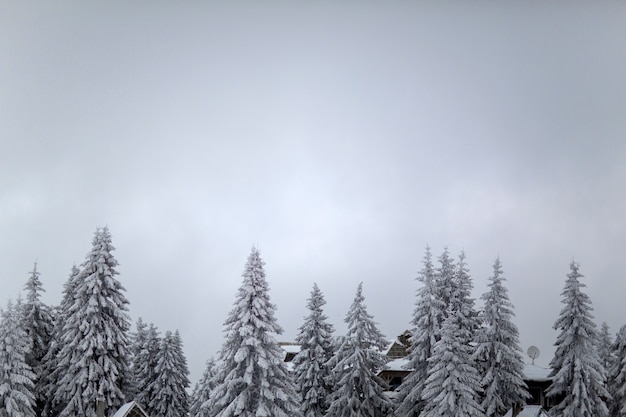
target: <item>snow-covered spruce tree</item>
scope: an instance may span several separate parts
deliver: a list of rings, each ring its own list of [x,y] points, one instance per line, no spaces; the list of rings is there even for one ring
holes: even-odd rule
[[[29,352],[28,339],[21,322],[21,306],[15,305],[9,302],[6,311],[1,311],[0,330],[0,417],[35,417],[35,398],[34,393],[36,376],[27,363],[26,358]]]
[[[400,386],[398,401],[399,405],[396,414],[400,416],[411,417],[417,417],[423,408],[422,393],[428,370],[428,358],[432,355],[432,351],[440,331],[440,324],[438,320],[443,310],[443,301],[435,297],[435,272],[430,249],[427,245],[423,263],[423,267],[419,273],[417,279],[423,285],[417,290],[415,307],[411,323],[413,327],[412,331],[411,344],[407,358],[407,369],[412,371],[406,379]]]
[[[243,273],[243,283],[239,289],[234,306],[225,322],[225,340],[220,353],[220,364],[216,387],[208,403],[209,417],[296,417],[300,415],[295,385],[285,365],[283,352],[272,334],[282,334],[282,329],[274,318],[275,306],[270,302],[268,285],[265,277],[264,264],[257,249],[252,248]]]
[[[174,333],[167,331],[162,341],[161,348],[159,352],[157,364],[155,369],[157,377],[152,383],[153,386],[149,387],[149,391],[156,393],[148,405],[146,412],[152,417],[184,417],[188,415],[189,403],[188,395],[186,390],[190,384],[188,377],[189,372],[187,366],[187,362],[182,349],[182,343],[178,330]]]
[[[608,373],[608,389],[611,396],[609,411],[610,417],[626,417],[626,324],[620,328],[615,339],[612,351],[615,358]]]
[[[613,350],[613,340],[607,323],[603,322],[598,333],[597,349],[601,364],[604,371],[603,378],[605,382],[605,387],[610,395],[614,389],[613,382],[609,380],[609,373],[615,361],[615,358]],[[610,415],[613,404],[612,398],[610,397],[605,399],[605,403]]]
[[[578,279],[584,276],[579,272],[579,265],[572,260],[570,267],[571,271],[568,275],[562,294],[564,307],[554,325],[554,329],[559,331],[555,344],[556,348],[554,356],[550,363],[552,383],[545,393],[550,397],[564,395],[564,399],[551,410],[554,416],[579,417],[608,417],[608,411],[604,400],[610,397],[605,385],[605,371],[602,366],[596,347],[597,335],[596,325],[593,321],[591,301],[581,290],[585,285]]]
[[[456,316],[462,312],[452,310],[450,305],[441,329],[441,337],[434,345],[433,354],[428,360],[429,364],[428,375],[422,395],[425,405],[420,417],[445,417],[449,416],[462,417],[484,417],[484,412],[479,402],[480,386],[480,376],[475,366],[472,356],[472,349],[466,342],[458,326],[464,319]]]
[[[452,310],[459,313],[455,317],[461,321],[458,325],[459,330],[462,334],[465,341],[468,345],[475,341],[477,331],[481,324],[478,313],[475,308],[474,300],[471,295],[473,285],[465,259],[465,254],[462,252],[460,253],[453,281],[452,294],[450,301]]]
[[[303,417],[323,417],[328,409],[332,384],[329,377],[331,373],[327,362],[333,357],[332,334],[334,330],[332,325],[327,322],[327,318],[323,311],[323,307],[326,303],[323,294],[318,286],[314,284],[307,306],[309,313],[299,331],[296,341],[300,346],[300,351],[293,360],[296,386],[301,398],[301,410]]]
[[[144,322],[140,316],[136,323],[136,330],[131,333],[130,340],[130,353],[132,358],[131,363],[131,367],[135,364],[138,357],[141,351],[145,346],[146,341],[148,332],[148,324]]]
[[[64,406],[59,417],[81,416],[95,417],[97,401],[103,401],[107,409],[116,409],[124,403],[124,392],[130,381],[128,365],[128,342],[129,318],[127,314],[128,302],[123,293],[124,289],[115,277],[119,273],[114,269],[118,264],[112,253],[114,249],[108,228],[97,229],[93,241],[93,246],[86,259],[76,280],[74,300],[62,330],[59,367],[68,371],[61,377],[55,399]]]
[[[448,248],[446,247],[438,259],[439,265],[435,270],[434,280],[435,284],[434,289],[434,298],[438,300],[437,305],[441,308],[436,312],[438,327],[440,330],[445,319],[454,295],[458,292],[456,288],[457,284],[457,268],[453,260],[450,255]],[[440,334],[436,334],[436,340],[440,338]]]
[[[152,400],[158,396],[158,391],[155,391],[156,387],[154,383],[158,376],[156,369],[160,353],[162,341],[157,328],[153,323],[150,323],[146,331],[144,340],[138,352],[134,363],[133,372],[133,377],[137,393],[135,399],[150,416],[149,407]]]
[[[148,326],[140,316],[136,323],[136,330],[130,334],[129,343],[129,371],[131,375],[131,381],[128,396],[137,400],[137,397],[140,391],[139,384],[139,379],[137,376],[137,369],[141,367],[140,358],[141,351],[145,348],[148,330]]]
[[[62,340],[63,330],[69,315],[70,309],[74,302],[75,290],[80,270],[74,265],[71,270],[68,280],[64,283],[63,296],[61,303],[55,310],[53,332],[49,347],[47,352],[43,359],[43,371],[41,383],[44,385],[43,389],[46,396],[43,415],[48,416],[57,416],[61,411],[63,404],[60,400],[55,400],[56,395],[62,376],[68,372],[68,369],[60,366],[60,351],[64,343]],[[69,362],[64,362],[65,366],[69,366]]]
[[[215,361],[212,357],[206,363],[205,369],[200,380],[195,385],[190,398],[190,402],[189,413],[190,417],[208,417],[208,411],[202,406],[208,401],[215,386],[216,381],[214,379],[217,373],[217,366]]]
[[[358,287],[355,298],[346,316],[345,321],[348,325],[348,332],[334,359],[330,362],[334,365],[333,372],[336,383],[332,395],[332,401],[327,415],[331,417],[383,417],[392,413],[392,405],[389,399],[384,393],[387,384],[376,374],[386,365],[386,358],[382,352],[388,344],[384,336],[378,329],[371,315],[367,311],[361,283]]]
[[[45,381],[43,380],[44,372],[43,361],[49,347],[53,332],[54,324],[52,313],[50,308],[40,300],[41,294],[44,291],[43,286],[39,278],[40,274],[37,270],[36,262],[25,285],[26,293],[26,301],[23,305],[22,310],[22,324],[27,336],[28,350],[26,357],[27,363],[36,375],[34,392],[36,400],[35,413],[40,416],[43,411],[47,396],[45,392]]]
[[[612,347],[613,343],[609,328],[606,322],[603,322],[601,326],[600,331],[598,334],[598,340],[597,344],[598,354],[602,365],[605,371],[605,382],[609,371],[612,366],[614,359],[613,351]]]
[[[497,257],[493,266],[493,274],[489,279],[489,291],[481,296],[484,303],[484,308],[481,314],[483,325],[477,332],[477,345],[475,355],[477,366],[482,377],[481,385],[483,392],[481,404],[487,417],[503,416],[512,407],[525,404],[526,399],[530,397],[523,379],[524,362],[519,343],[519,334],[517,326],[513,323],[514,307],[509,298],[499,257]]]

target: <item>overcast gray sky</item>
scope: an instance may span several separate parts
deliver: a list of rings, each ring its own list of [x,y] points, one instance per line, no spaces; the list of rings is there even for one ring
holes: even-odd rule
[[[495,256],[501,256],[524,350],[533,343],[543,350],[537,364],[548,365],[556,332],[551,328],[560,310],[560,295],[571,259],[579,261],[598,322],[606,321],[614,332],[626,322],[624,250],[626,241],[626,5],[617,2],[594,5],[481,3],[443,8],[399,2],[269,2],[265,4],[201,2],[0,2],[0,299],[17,298],[36,259],[46,291],[45,302],[57,304],[73,263],[83,263],[96,227],[109,225],[132,317],[155,323],[161,331],[180,329],[194,382],[201,374],[205,362],[222,344],[222,325],[232,305],[250,247],[257,244],[263,257],[279,322],[286,331],[278,340],[292,340],[306,313],[305,302],[315,281],[326,295],[328,316],[340,334],[345,328],[343,319],[361,280],[369,310],[390,339],[409,327],[424,249],[428,243],[437,257],[447,245],[454,256],[465,249],[478,298],[485,288]]]

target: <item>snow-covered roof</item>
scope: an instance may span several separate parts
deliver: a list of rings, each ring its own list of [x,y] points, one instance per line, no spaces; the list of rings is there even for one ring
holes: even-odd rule
[[[119,410],[111,417],[127,417],[132,410],[135,409],[140,411],[140,413],[136,412],[135,415],[142,415],[147,417],[147,414],[145,412],[135,401],[131,401],[131,402],[125,404],[121,406]]]
[[[404,367],[408,362],[407,358],[397,358],[399,359],[390,360],[386,365],[384,369],[384,370],[397,371],[406,371],[408,370]]]
[[[279,346],[287,353],[298,354],[301,349],[301,345],[291,342],[279,342]],[[390,342],[389,342],[387,346],[381,351],[384,355],[388,355],[390,351],[394,346],[394,345],[398,345],[402,347],[405,347],[399,339],[396,339]]]
[[[286,344],[286,343],[280,345],[282,349],[288,353],[292,353],[296,354],[300,352],[300,345],[294,344]]]
[[[551,417],[547,412],[542,406],[538,405],[526,405],[515,417]],[[512,408],[503,416],[506,417],[512,417]]]
[[[550,375],[551,370],[547,368],[540,367],[536,365],[532,364],[525,364],[524,371],[525,379],[531,381],[549,381],[553,379],[547,375]]]
[[[407,356],[408,352],[407,351],[407,346],[401,342],[399,338],[398,338],[386,345],[381,351],[384,355],[391,359],[395,359]]]

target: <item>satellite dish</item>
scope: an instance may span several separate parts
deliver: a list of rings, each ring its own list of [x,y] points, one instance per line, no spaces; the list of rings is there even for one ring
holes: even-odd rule
[[[534,346],[530,346],[527,351],[528,356],[532,359],[532,363],[534,366],[534,360],[540,356],[540,351],[537,347],[533,345]]]

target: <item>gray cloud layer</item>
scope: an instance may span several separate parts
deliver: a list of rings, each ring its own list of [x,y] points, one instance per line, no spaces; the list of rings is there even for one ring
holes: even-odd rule
[[[614,331],[625,322],[621,295],[626,290],[619,250],[625,246],[625,211],[626,29],[623,5],[474,5],[439,8],[401,3],[351,5],[272,3],[266,6],[172,5],[161,3],[112,5],[75,3],[49,5],[21,3],[3,5],[0,26],[0,295],[16,298],[37,258],[49,301],[56,304],[72,264],[82,262],[96,226],[109,224],[133,316],[155,322],[161,330],[180,328],[195,379],[222,342],[221,326],[231,305],[250,246],[257,243],[264,258],[285,339],[292,339],[301,323],[305,301],[315,280],[328,297],[328,314],[339,330],[358,283],[364,280],[368,306],[389,338],[408,327],[417,286],[414,280],[427,242],[437,256],[447,244],[453,253],[466,250],[478,297],[484,290],[495,256],[501,255],[524,346],[534,344],[551,353],[555,334],[551,327],[560,309],[559,296],[572,257],[580,262],[599,321],[607,321]],[[539,361],[548,364],[549,352]]]

